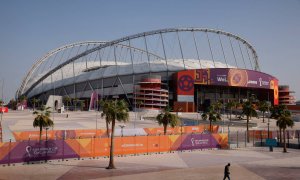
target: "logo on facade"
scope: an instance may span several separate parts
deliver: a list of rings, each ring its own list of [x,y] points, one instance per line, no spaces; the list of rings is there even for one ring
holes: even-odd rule
[[[194,80],[191,76],[187,75],[184,75],[180,77],[179,80],[179,86],[180,90],[185,91],[190,91],[194,86]]]
[[[30,146],[26,146],[25,150],[27,154],[28,157],[35,157],[49,155],[57,154],[58,150],[58,147],[54,146],[55,147],[36,147],[32,146],[28,145]]]

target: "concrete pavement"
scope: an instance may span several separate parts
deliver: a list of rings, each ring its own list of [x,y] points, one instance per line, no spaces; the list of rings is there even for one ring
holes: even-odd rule
[[[247,148],[235,150],[216,150],[176,152],[172,153],[144,155],[137,156],[115,157],[115,164],[118,169],[112,170],[106,170],[105,168],[108,164],[109,158],[75,160],[71,159],[67,161],[55,160],[40,164],[30,164],[0,167],[0,179],[46,179],[58,179],[62,180],[69,179],[119,179],[126,180],[141,179],[145,180],[156,179],[164,179],[168,180],[181,179],[191,180],[200,179],[222,179],[225,165],[229,162],[231,163],[230,171],[232,179],[251,179],[256,180],[265,179],[280,180],[285,179],[294,180],[299,179],[300,175],[300,150],[288,149],[289,153],[282,153],[282,148],[275,148],[273,152],[269,152],[267,148]]]

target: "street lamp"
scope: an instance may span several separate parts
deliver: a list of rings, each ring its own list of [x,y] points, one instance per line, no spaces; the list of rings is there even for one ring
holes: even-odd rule
[[[121,134],[123,138],[123,128],[127,126],[125,125],[119,125],[121,129]]]
[[[269,130],[270,122],[270,107],[271,103],[269,101],[267,102],[268,106],[268,124],[267,122],[268,130],[268,140],[270,138],[269,134],[270,134]]]

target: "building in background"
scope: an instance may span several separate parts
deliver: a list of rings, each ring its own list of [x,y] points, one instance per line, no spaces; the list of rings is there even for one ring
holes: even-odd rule
[[[296,104],[295,99],[295,98],[292,94],[296,92],[290,90],[288,85],[280,85],[279,88],[279,104],[288,105],[294,105]]]
[[[235,100],[241,102],[254,95],[260,100],[266,100],[277,106],[278,102],[278,82],[277,78],[262,72],[259,66],[258,57],[254,48],[248,41],[231,33],[218,30],[202,28],[169,28],[141,33],[106,42],[98,41],[92,41],[82,42],[66,45],[51,51],[36,61],[24,78],[16,94],[17,98],[24,95],[30,99],[37,98],[44,104],[49,101],[49,97],[60,96],[74,100],[69,103],[75,107],[79,99],[84,109],[93,109],[96,103],[91,101],[97,101],[101,99],[119,98],[126,100],[132,110],[137,109],[160,110],[169,105],[176,111],[195,112],[202,109],[219,100],[225,103]]]

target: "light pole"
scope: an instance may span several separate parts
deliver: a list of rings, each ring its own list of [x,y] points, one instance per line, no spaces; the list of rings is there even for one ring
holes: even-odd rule
[[[0,123],[2,123],[2,120],[4,111],[3,107],[4,101],[3,97],[4,85],[4,79],[2,79],[2,87],[1,100],[1,110],[0,115],[1,113],[1,119]],[[1,128],[2,126],[2,124],[0,124]]]
[[[123,138],[123,128],[127,126],[125,125],[119,125],[121,129],[121,135]]]
[[[269,130],[270,122],[270,102],[268,101],[267,105],[268,103],[268,124],[267,122],[268,130],[268,140],[270,138],[269,134],[270,134]]]
[[[1,131],[0,134],[1,132],[0,136],[1,140],[0,138],[0,142],[3,142],[2,125],[3,115],[4,111],[3,107],[4,101],[3,97],[4,83],[4,78],[2,81],[2,90],[1,105],[1,110],[0,115],[1,113],[0,117],[1,115],[0,126]]]

